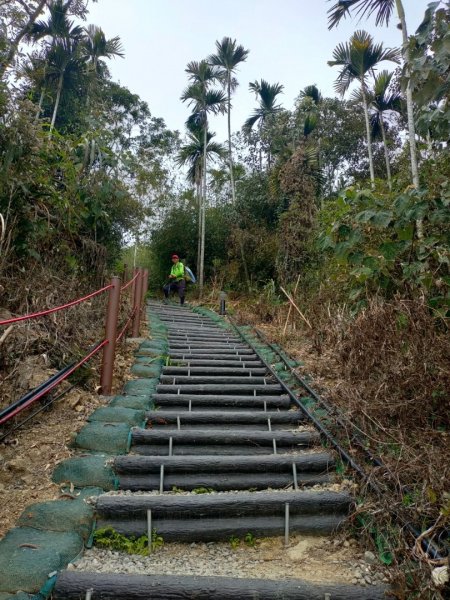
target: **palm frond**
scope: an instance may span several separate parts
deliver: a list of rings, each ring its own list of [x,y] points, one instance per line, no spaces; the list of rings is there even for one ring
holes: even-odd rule
[[[243,131],[249,134],[253,127],[263,116],[260,110],[258,109],[257,108],[252,116],[249,117],[245,122],[243,126]]]
[[[247,58],[250,50],[245,50],[242,45],[237,45],[237,41],[229,37],[224,37],[221,42],[216,41],[216,54],[210,56],[207,60],[211,65],[222,68],[228,73],[234,72],[239,63],[244,62]]]
[[[322,95],[318,88],[315,84],[307,86],[300,92],[300,97],[303,98],[309,98],[313,100],[314,104],[318,105],[322,100]]]
[[[328,10],[328,28],[331,29],[339,24],[342,19],[352,16],[352,10],[361,18],[368,17],[375,13],[375,22],[377,26],[385,24],[388,25],[393,13],[395,5],[395,0],[337,0],[328,0],[336,3]]]

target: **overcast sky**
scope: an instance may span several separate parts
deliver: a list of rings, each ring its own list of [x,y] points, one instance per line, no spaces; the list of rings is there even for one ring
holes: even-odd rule
[[[397,19],[392,20],[389,27],[376,28],[373,21],[346,20],[330,32],[327,27],[327,10],[333,4],[325,0],[153,0],[98,0],[97,4],[91,4],[88,22],[100,25],[108,37],[119,35],[125,48],[126,58],[108,61],[113,78],[148,102],[152,115],[163,118],[169,128],[182,131],[190,110],[179,99],[187,83],[185,67],[190,60],[201,60],[215,51],[215,41],[227,36],[234,38],[251,52],[247,61],[241,65],[238,75],[240,85],[233,99],[232,130],[238,130],[256,106],[254,95],[248,91],[248,82],[263,78],[272,83],[278,82],[284,85],[283,106],[290,109],[300,90],[315,82],[324,95],[334,96],[333,85],[338,69],[327,65],[337,44],[348,40],[356,29],[365,29],[387,47],[400,46],[402,33],[396,28]],[[422,19],[429,0],[403,0],[410,34],[414,32]],[[211,128],[217,132],[220,141],[226,138],[226,116],[212,119]]]

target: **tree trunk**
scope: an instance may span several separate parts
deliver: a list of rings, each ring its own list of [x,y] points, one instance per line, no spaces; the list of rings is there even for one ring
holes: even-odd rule
[[[25,26],[19,31],[15,38],[11,43],[10,49],[6,58],[0,65],[0,80],[3,78],[7,69],[13,61],[16,54],[19,46],[23,38],[29,30],[30,27],[35,21],[39,15],[43,10],[46,4],[47,0],[40,0],[40,1],[34,12],[30,16],[29,14],[29,19]]]
[[[54,107],[51,123],[49,132],[49,136],[51,139],[53,129],[54,129],[57,114],[61,96],[63,86],[64,74],[64,70],[60,73],[60,77],[58,83],[57,94]]]
[[[197,276],[200,272],[200,265],[201,243],[201,217],[202,195],[202,175],[200,171],[198,174],[198,179],[196,184],[198,205],[198,231],[197,254]]]
[[[46,90],[44,86],[41,91],[38,107],[35,117],[35,123],[37,123],[39,119],[40,115],[42,111],[42,106],[45,93]]]
[[[389,156],[387,144],[386,135],[384,124],[382,112],[380,112],[380,125],[382,136],[384,148],[386,166],[386,170],[389,190],[392,191],[392,181]]]
[[[406,75],[408,80],[408,84],[406,90],[407,117],[408,123],[408,129],[410,153],[411,169],[413,183],[415,187],[419,187],[418,161],[417,154],[417,150],[415,134],[414,111],[411,86],[410,87],[409,68],[409,60],[408,37],[406,21],[404,9],[401,0],[396,0],[396,4],[398,15],[401,25],[403,42],[404,56],[406,67]]]
[[[236,202],[235,189],[234,177],[233,166],[232,149],[231,136],[231,73],[228,73],[228,83],[227,88],[228,102],[227,100],[228,108],[228,142],[229,160],[230,178],[233,206]]]
[[[228,73],[227,93],[228,97],[228,145],[229,159],[230,179],[233,207],[235,207],[236,202],[235,185],[233,167],[233,165],[231,135],[231,73]],[[245,257],[245,252],[241,236],[239,233],[238,237],[238,241],[242,263],[244,271],[246,287],[248,292],[250,289],[250,284],[247,264]],[[238,223],[235,224],[238,228]]]
[[[204,266],[205,244],[205,220],[207,193],[207,171],[206,173],[207,165],[207,127],[208,125],[205,110],[204,129],[204,137],[203,160],[203,188],[201,212],[201,229],[200,258],[199,281],[199,298],[202,298],[204,283]]]
[[[364,80],[362,77],[361,82],[361,86],[366,126],[366,130],[368,149],[370,176],[372,186],[374,186],[375,177],[374,172],[373,157],[372,153],[370,124],[369,119],[368,107],[365,86]]]
[[[419,188],[418,158],[415,132],[414,113],[414,109],[411,86],[410,83],[409,62],[410,55],[408,45],[408,37],[406,21],[403,5],[401,0],[396,0],[397,13],[401,24],[403,43],[403,47],[407,81],[406,96],[408,131],[412,179],[414,187]],[[423,222],[419,218],[416,222],[417,235],[419,239],[423,239]]]

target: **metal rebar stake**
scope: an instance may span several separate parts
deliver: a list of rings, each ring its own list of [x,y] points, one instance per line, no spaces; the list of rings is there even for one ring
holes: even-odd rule
[[[289,503],[285,503],[285,546],[289,546],[289,524],[290,518]]]
[[[86,591],[85,600],[90,600],[92,599],[93,591],[94,593],[94,588],[91,588]]]
[[[150,555],[152,551],[152,512],[149,508],[147,511],[147,526],[148,546],[148,554]]]
[[[269,433],[270,432],[272,431],[271,419],[269,417],[267,420]]]
[[[162,494],[163,494],[164,488],[164,464],[161,464],[160,469],[160,484],[159,493]]]
[[[171,436],[169,439],[169,456],[173,456],[173,439]]]
[[[181,417],[177,416],[177,429],[180,430],[181,430],[181,423],[180,418]]]
[[[298,491],[298,483],[297,470],[297,466],[295,462],[293,463],[292,464],[293,477],[294,487],[295,491]]]
[[[273,438],[273,454],[276,455],[277,453],[277,447],[275,438]]]

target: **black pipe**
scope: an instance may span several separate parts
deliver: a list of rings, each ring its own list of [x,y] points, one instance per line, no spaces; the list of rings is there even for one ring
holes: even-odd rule
[[[7,407],[0,412],[0,419],[6,416],[16,408],[19,407],[26,402],[31,399],[46,388],[51,384],[57,379],[64,374],[77,363],[73,362],[62,369],[50,378],[29,392],[24,396]]]
[[[59,395],[54,398],[50,398],[46,403],[37,410],[30,415],[25,419],[13,427],[0,437],[0,442],[1,442],[32,419],[49,406],[54,403],[60,399],[73,389],[75,388],[75,384],[62,391]]]

